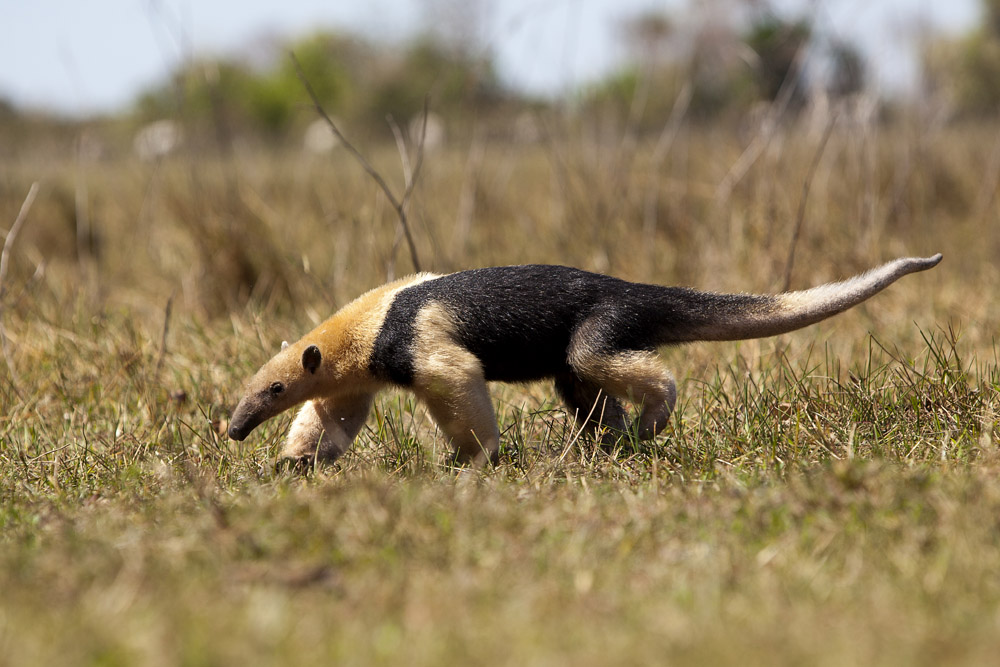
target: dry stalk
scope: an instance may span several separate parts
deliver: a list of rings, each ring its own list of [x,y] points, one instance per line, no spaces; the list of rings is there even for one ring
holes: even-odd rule
[[[13,224],[6,235],[0,257],[0,345],[2,349],[5,362],[9,372],[13,389],[19,398],[23,398],[19,389],[19,384],[14,367],[11,360],[7,340],[7,336],[2,317],[3,309],[2,298],[6,292],[4,283],[8,269],[10,251],[14,241],[24,224],[37,194],[39,185],[37,181],[32,183]]]
[[[693,86],[689,78],[684,84],[674,103],[669,118],[660,133],[652,154],[652,166],[649,172],[657,175],[661,174],[663,164],[679,133],[682,122],[686,114],[693,96]],[[653,237],[657,222],[656,203],[657,205],[659,178],[653,180],[651,185],[647,188],[643,209],[643,235],[648,241],[648,248],[652,259],[655,248]]]
[[[758,133],[731,168],[716,190],[715,197],[715,205],[718,210],[727,203],[735,187],[746,175],[770,143],[781,119],[790,104],[797,83],[802,71],[806,52],[805,46],[799,48],[793,63],[774,101],[771,105]]]
[[[418,155],[412,176],[408,181],[401,198],[397,199],[386,181],[381,175],[346,137],[325,110],[294,53],[289,53],[297,74],[312,102],[315,109],[341,143],[379,187],[395,210],[408,245],[414,270],[418,272],[422,270],[405,209],[413,190],[418,172],[422,163],[424,138],[427,120],[427,104],[425,100],[422,135],[418,147]]]
[[[163,324],[159,349],[150,385],[151,389],[155,391],[158,384],[163,364],[167,351],[167,342],[170,320],[172,309],[173,296],[170,296],[167,300],[165,307]],[[149,404],[152,405],[152,400]]]
[[[806,206],[812,182],[824,151],[836,122],[837,114],[831,114],[819,144],[811,162],[803,185],[797,215],[785,268],[783,285],[781,291],[786,292],[790,289],[791,277],[795,256],[796,248],[804,225]]]
[[[484,161],[485,152],[484,142],[479,132],[474,131],[462,175],[462,182],[459,192],[456,215],[456,221],[451,241],[451,252],[453,257],[464,257],[468,246],[468,239],[476,206],[476,197],[481,167]]]
[[[991,210],[991,206],[995,198],[1000,177],[1000,133],[998,133],[990,156],[973,210],[975,219],[981,220],[984,224],[988,224],[988,216]]]

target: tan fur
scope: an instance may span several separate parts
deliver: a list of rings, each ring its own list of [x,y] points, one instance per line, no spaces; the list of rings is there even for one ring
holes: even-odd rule
[[[361,428],[370,407],[371,397],[381,386],[367,371],[367,362],[380,326],[396,294],[406,287],[434,278],[433,274],[421,273],[370,290],[347,305],[295,343],[286,345],[248,381],[240,407],[253,414],[258,424],[308,399],[313,399],[300,410],[281,454],[282,458],[300,459],[315,456],[318,452],[341,453]],[[304,351],[311,346],[318,347],[324,361],[314,375],[303,372],[302,361]],[[289,389],[277,398],[268,396],[267,387],[276,382],[284,383]]]
[[[596,436],[606,445],[613,445],[623,432],[627,432],[629,428],[628,414],[618,397],[612,396],[597,382],[583,379],[576,375],[563,374],[555,378],[555,387],[574,412],[574,418],[588,436]]]
[[[479,462],[496,457],[499,447],[499,433],[495,414],[479,359],[455,341],[455,324],[450,313],[438,303],[432,302],[420,311],[415,323],[415,359],[414,392],[424,401],[438,425],[450,439],[460,462]]]
[[[230,423],[229,436],[241,441],[260,423],[302,402],[280,457],[299,461],[334,460],[348,449],[367,419],[375,393],[392,381],[411,388],[452,443],[458,462],[479,464],[497,459],[501,437],[485,377],[519,382],[554,376],[556,388],[583,427],[609,445],[631,426],[622,401],[632,402],[639,410],[634,432],[641,439],[652,439],[665,428],[676,403],[676,382],[652,350],[655,346],[697,340],[733,340],[769,336],[797,329],[842,311],[870,297],[904,275],[933,267],[942,257],[903,258],[846,281],[777,296],[717,295],[685,289],[633,284],[632,289],[643,290],[641,303],[626,304],[638,319],[616,321],[614,307],[599,290],[619,289],[620,281],[561,267],[497,267],[484,273],[462,272],[418,292],[423,300],[403,299],[390,324],[386,320],[401,290],[439,277],[422,273],[373,289],[354,300],[293,344],[287,345],[252,377]],[[568,274],[590,281],[591,296],[565,297],[572,308],[546,310],[545,298],[560,291],[544,281]],[[530,355],[534,339],[520,340],[511,348],[508,328],[516,334],[542,332],[545,355],[559,354],[556,365]],[[669,319],[658,319],[641,308],[646,303],[668,308]],[[547,334],[539,322],[551,327],[556,312],[566,333]],[[507,300],[498,311],[481,308],[494,294]],[[626,326],[629,348],[616,337],[614,326]],[[476,295],[463,311],[462,289]],[[636,342],[636,322],[649,340]],[[490,281],[499,275],[507,276],[499,288]],[[511,275],[532,277],[530,281],[511,279]],[[478,292],[483,286],[496,292]],[[472,275],[482,282],[468,282]],[[531,370],[538,363],[544,371]]]
[[[846,310],[876,294],[903,276],[928,269],[940,262],[941,258],[939,254],[929,258],[900,258],[843,281],[830,283],[801,291],[783,293],[773,297],[770,303],[744,313],[733,314],[731,318],[717,318],[709,325],[690,328],[686,341],[734,340],[766,337],[792,331],[820,321]]]
[[[313,343],[320,348],[324,359],[331,360],[333,376],[330,381],[352,391],[371,383],[371,378],[367,371],[367,363],[380,328],[396,294],[403,289],[437,277],[430,273],[419,273],[370,290],[346,305],[295,344],[289,349],[297,349],[297,354],[293,355],[294,364],[305,347]],[[331,385],[332,390],[337,391],[338,387]]]
[[[307,462],[315,457],[331,460],[338,457],[348,450],[366,421],[374,397],[373,393],[340,396],[336,398],[318,399],[307,401],[299,411],[290,429],[284,446],[281,453],[282,458]]]
[[[600,325],[594,322],[582,325],[579,329],[569,351],[569,363],[580,378],[595,385],[614,398],[625,400],[641,408],[638,424],[638,437],[645,440],[655,437],[666,425],[676,402],[676,385],[674,379],[655,353],[635,351],[622,352],[614,354],[601,354],[593,351],[593,328]],[[615,427],[621,419],[618,414],[622,412],[620,407],[610,413]]]
[[[647,352],[624,352],[612,355],[579,355],[571,362],[580,376],[599,386],[611,396],[628,401],[641,407],[638,425],[638,437],[644,440],[653,438],[665,427],[676,402],[676,384],[669,371],[664,367],[655,353]]]

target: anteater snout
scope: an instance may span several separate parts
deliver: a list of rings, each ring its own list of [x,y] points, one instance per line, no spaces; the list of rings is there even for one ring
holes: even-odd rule
[[[228,434],[229,438],[238,441],[244,440],[262,420],[258,418],[257,412],[252,409],[248,409],[246,401],[241,401],[231,416],[231,420],[228,429]]]

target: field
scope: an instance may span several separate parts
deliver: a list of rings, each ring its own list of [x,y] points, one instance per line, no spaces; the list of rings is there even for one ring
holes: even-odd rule
[[[771,292],[844,278],[898,256],[945,254],[933,271],[906,277],[872,300],[825,323],[773,339],[666,349],[661,354],[678,379],[679,406],[665,434],[652,444],[625,440],[610,454],[580,436],[548,384],[494,387],[504,449],[498,468],[461,476],[447,463],[446,444],[420,405],[404,392],[383,394],[352,452],[336,464],[299,477],[272,467],[290,416],[267,422],[242,444],[221,435],[245,378],[278,349],[359,293],[414,269],[404,234],[386,197],[343,150],[323,157],[245,149],[228,156],[182,152],[152,164],[124,156],[24,156],[0,164],[0,226],[11,229],[34,181],[38,193],[0,260],[0,320],[4,359],[0,389],[0,665],[249,664],[985,664],[1000,652],[1000,385],[998,284],[1000,147],[995,126],[939,126],[904,120],[882,125],[839,119],[829,136],[803,123],[765,135],[697,125],[634,140],[584,124],[551,121],[535,144],[479,135],[426,154],[407,211],[421,269],[442,272],[485,265],[542,262],[569,264],[630,279],[724,291]],[[398,196],[404,188],[400,154],[392,144],[360,146]]]

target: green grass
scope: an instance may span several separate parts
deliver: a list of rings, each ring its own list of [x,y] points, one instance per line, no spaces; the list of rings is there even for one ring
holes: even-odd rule
[[[272,468],[290,417],[275,418],[242,444],[220,437],[243,380],[276,349],[358,293],[410,268],[393,218],[377,191],[345,157],[318,163],[290,155],[250,155],[231,162],[181,157],[154,167],[117,160],[91,165],[31,162],[0,166],[0,220],[13,220],[31,181],[41,178],[42,190],[12,251],[0,314],[8,350],[0,380],[0,664],[661,664],[985,664],[1000,651],[1000,459],[997,270],[997,213],[980,205],[994,128],[951,128],[920,135],[900,124],[867,141],[848,130],[835,132],[817,171],[793,270],[793,288],[841,277],[898,255],[946,253],[939,268],[904,279],[870,302],[829,322],[781,338],[732,344],[699,344],[662,352],[679,382],[679,406],[666,433],[653,444],[625,440],[611,454],[580,437],[548,384],[494,388],[503,445],[500,467],[482,474],[459,473],[447,464],[446,443],[410,394],[382,394],[355,448],[336,465],[299,477]],[[633,279],[733,290],[772,291],[780,286],[802,183],[817,140],[794,128],[770,147],[723,202],[714,193],[744,145],[736,133],[691,129],[662,163],[578,136],[537,147],[461,146],[429,157],[410,211],[421,259],[430,270],[533,261],[573,264]],[[392,153],[378,149],[374,160],[389,176],[397,172]]]

